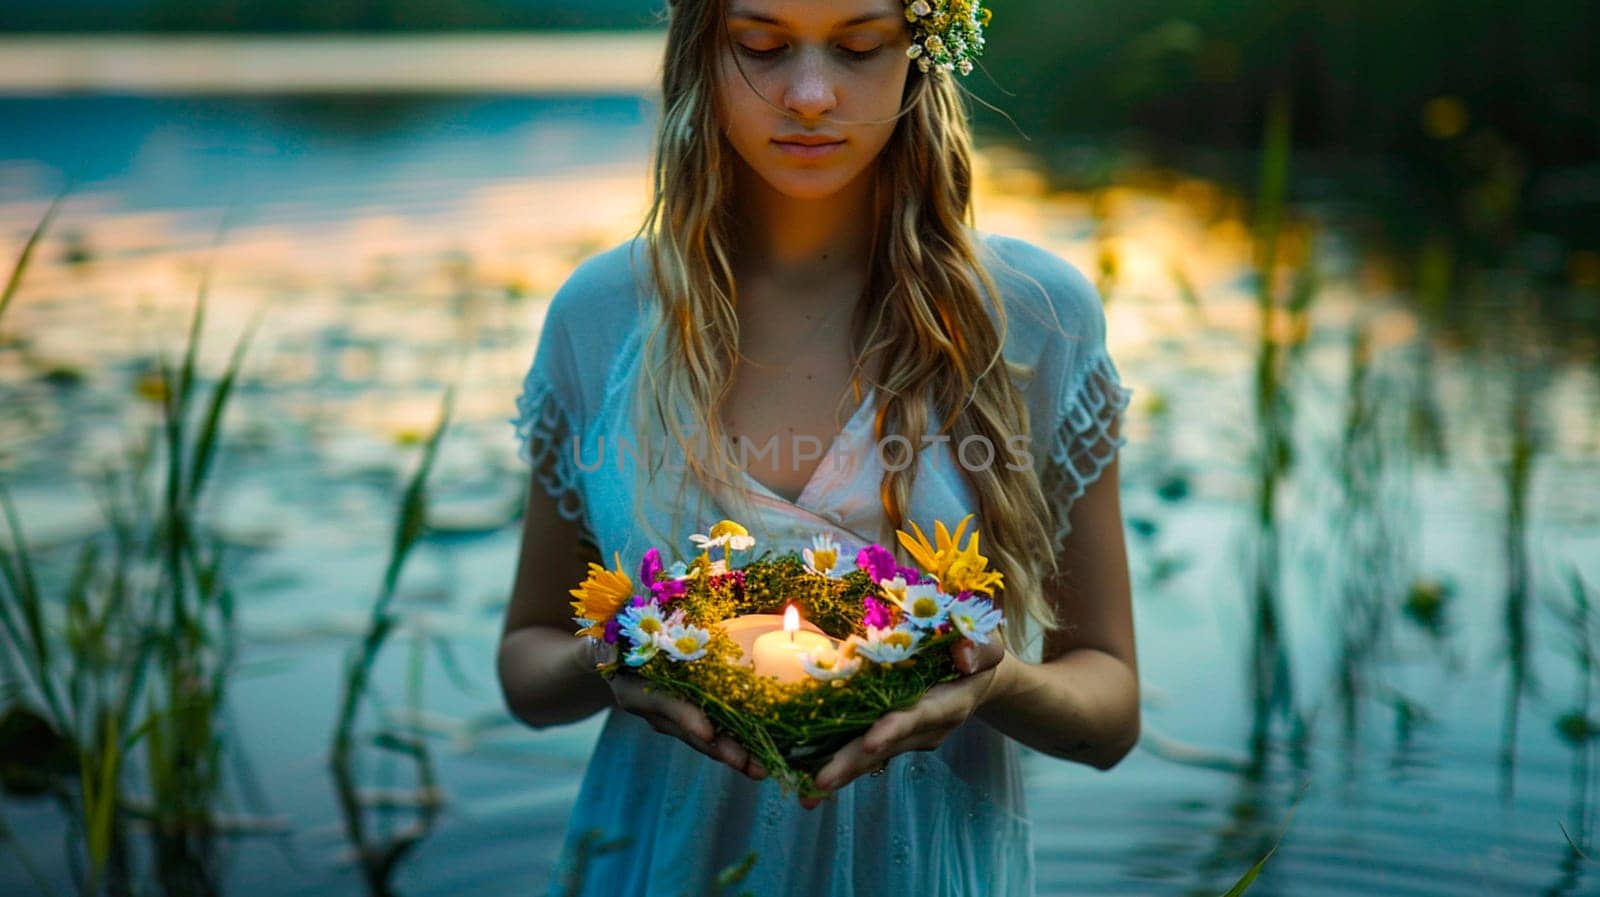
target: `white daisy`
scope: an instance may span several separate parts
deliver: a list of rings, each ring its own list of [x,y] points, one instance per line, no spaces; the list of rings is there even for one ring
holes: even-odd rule
[[[660,604],[653,600],[641,606],[628,606],[619,615],[618,620],[621,630],[634,643],[652,642],[657,634],[664,631],[669,624],[682,622],[685,611],[681,608],[677,609],[670,619],[662,617]]]
[[[817,680],[826,681],[847,679],[858,671],[863,660],[857,655],[845,656],[839,651],[829,646],[820,646],[800,656],[800,660],[802,667],[808,675]]]
[[[965,599],[958,599],[950,603],[948,610],[949,617],[954,627],[970,640],[977,643],[987,643],[989,634],[1003,622],[1003,613],[993,606],[988,599],[976,595]]]
[[[719,547],[725,545],[731,536],[731,534],[726,534],[714,537],[704,534],[696,533],[689,536],[690,541],[703,550],[708,550],[714,547]]]
[[[710,638],[709,631],[700,627],[680,622],[667,625],[666,630],[655,637],[660,649],[665,650],[672,659],[680,661],[691,661],[703,657],[706,653]]]
[[[945,622],[952,597],[941,592],[935,584],[917,584],[908,586],[896,593],[885,593],[900,609],[909,621],[923,628],[934,628]]]
[[[647,662],[657,654],[661,647],[658,641],[653,638],[642,642],[637,642],[625,657],[627,665],[637,667]]]
[[[828,576],[837,564],[841,546],[829,535],[824,533],[814,536],[812,547],[806,548],[802,552],[805,562],[805,567],[808,572],[818,575]]]
[[[711,528],[711,534],[694,533],[689,536],[690,541],[704,550],[724,546],[729,550],[747,550],[755,544],[755,538],[741,527],[726,520]]]
[[[883,664],[891,664],[910,658],[916,651],[922,639],[922,633],[914,628],[904,625],[884,630],[869,625],[866,639],[857,645],[856,652],[870,660]]]

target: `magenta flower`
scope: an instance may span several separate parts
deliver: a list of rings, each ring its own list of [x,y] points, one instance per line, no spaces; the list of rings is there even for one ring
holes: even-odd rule
[[[639,570],[639,580],[646,584],[653,584],[659,574],[664,568],[657,548],[651,547],[644,553]]]
[[[856,568],[868,571],[874,583],[884,579],[892,579],[896,574],[898,566],[893,556],[888,550],[877,544],[869,544],[860,549],[856,558]]]
[[[924,582],[924,574],[916,568],[900,566],[889,550],[877,544],[868,544],[857,553],[856,562],[857,568],[868,571],[874,583],[887,579],[893,579],[897,576],[902,577],[908,585]]]
[[[863,625],[870,627],[875,627],[879,629],[889,629],[893,625],[889,605],[871,596],[864,596],[863,601],[865,612],[863,619]]]
[[[686,582],[669,578],[664,581],[658,581],[658,578],[665,568],[661,561],[658,549],[652,546],[644,553],[639,572],[640,581],[647,585],[658,604],[665,604],[683,595],[687,587]]]
[[[650,584],[651,590],[657,602],[664,605],[685,594],[687,587],[687,581],[669,580],[662,582],[654,582]]]

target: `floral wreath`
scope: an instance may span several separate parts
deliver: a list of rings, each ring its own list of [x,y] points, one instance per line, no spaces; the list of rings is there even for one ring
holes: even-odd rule
[[[603,677],[632,673],[700,707],[716,727],[734,737],[789,791],[820,797],[811,778],[839,748],[867,730],[881,715],[913,705],[929,687],[960,676],[950,650],[962,638],[985,644],[1005,619],[992,600],[1003,574],[989,570],[975,528],[965,546],[960,544],[971,514],[952,533],[938,520],[932,543],[913,522],[914,536],[897,530],[898,539],[919,567],[902,567],[888,549],[872,543],[856,552],[854,569],[841,569],[839,544],[826,534],[815,534],[810,548],[773,557],[771,550],[736,570],[728,564],[732,552],[750,550],[756,542],[742,525],[728,519],[689,539],[702,550],[692,561],[664,565],[656,547],[645,551],[636,585],[614,552],[614,570],[591,561],[585,581],[570,591],[579,637],[595,638],[607,658],[596,666]],[[802,613],[809,629],[798,628]]]
[[[985,44],[983,33],[991,18],[991,10],[982,7],[981,0],[913,0],[905,4],[905,17],[912,27],[913,42],[906,52],[924,73],[934,69],[947,72],[955,70],[964,76],[972,72],[974,59],[981,55]]]

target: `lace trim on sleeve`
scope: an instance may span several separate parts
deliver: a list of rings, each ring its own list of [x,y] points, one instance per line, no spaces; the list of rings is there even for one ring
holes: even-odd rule
[[[515,426],[519,457],[532,468],[532,474],[557,503],[558,511],[564,519],[577,523],[591,542],[595,540],[588,522],[578,477],[579,471],[573,455],[573,428],[568,416],[551,389],[549,382],[536,371],[530,371],[516,402],[517,416],[509,421]]]
[[[1077,387],[1064,392],[1056,415],[1060,423],[1051,437],[1040,482],[1055,515],[1055,545],[1059,550],[1071,529],[1067,511],[1100,475],[1126,441],[1125,435],[1112,436],[1110,428],[1129,404],[1133,390],[1123,386],[1110,356],[1102,351],[1090,362]]]

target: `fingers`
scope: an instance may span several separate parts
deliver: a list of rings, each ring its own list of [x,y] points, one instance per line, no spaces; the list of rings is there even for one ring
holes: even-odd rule
[[[842,747],[813,778],[814,785],[829,792],[837,791],[859,777],[885,767],[891,758],[907,751],[937,749],[948,735],[970,716],[970,686],[949,682],[931,687],[912,708],[885,714],[865,733]],[[804,798],[800,801],[809,810],[825,798]]]
[[[860,777],[884,768],[893,757],[911,750],[934,750],[943,739],[948,730],[941,727],[921,725],[912,714],[896,713],[884,717],[866,734],[853,740],[835,754],[812,780],[816,786],[829,792],[835,792]],[[820,803],[824,798],[803,798],[801,802],[808,810]],[[869,738],[875,746],[869,750]]]
[[[970,675],[997,666],[1001,661],[1005,653],[1005,646],[992,637],[988,642],[982,644],[976,643],[967,638],[961,638],[952,649],[957,669],[962,675]]]
[[[766,778],[767,770],[749,754],[748,750],[726,733],[719,733],[702,710],[689,702],[672,696],[645,690],[643,682],[623,680],[632,678],[623,676],[614,681],[614,687],[624,708],[644,718],[656,731],[679,739],[710,758],[723,762],[755,780]]]

